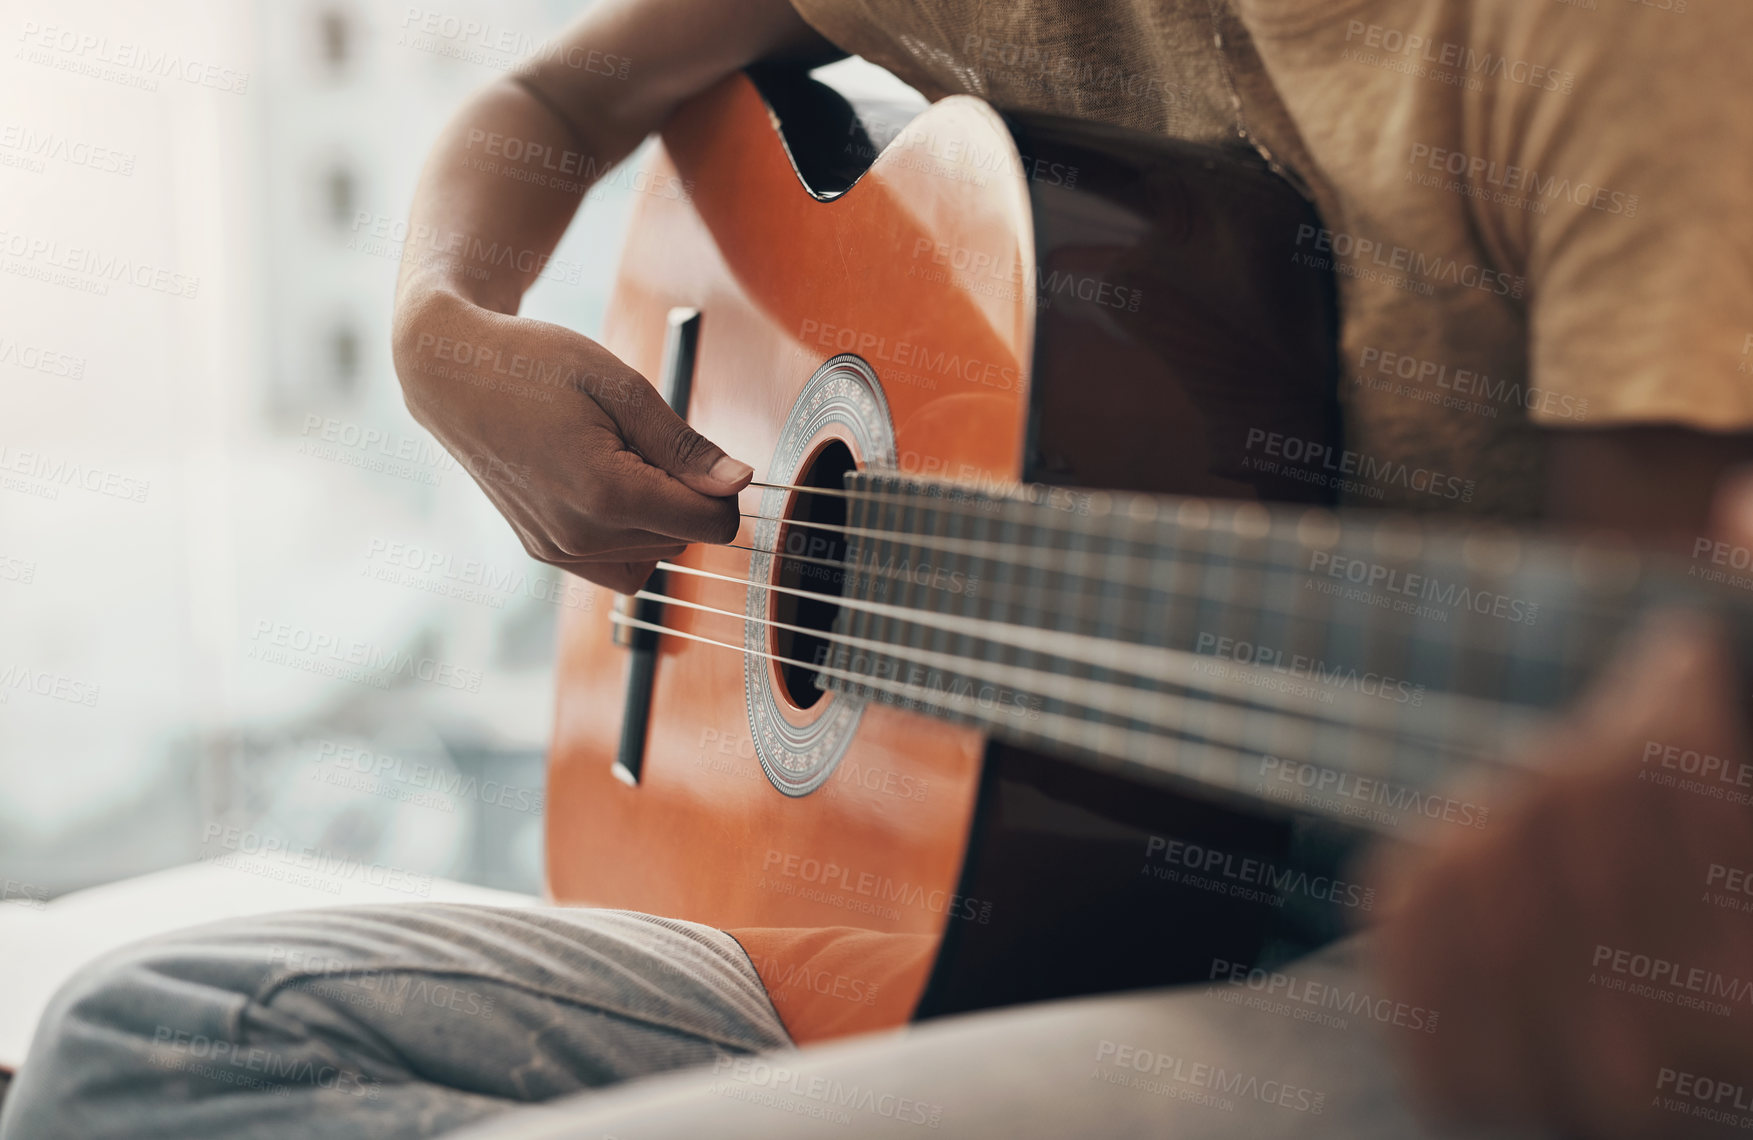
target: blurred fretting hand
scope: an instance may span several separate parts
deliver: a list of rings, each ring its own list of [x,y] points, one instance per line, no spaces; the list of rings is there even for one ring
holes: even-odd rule
[[[1547,769],[1489,829],[1447,838],[1426,852],[1382,861],[1392,901],[1374,948],[1390,988],[1441,1014],[1439,1032],[1409,1041],[1411,1073],[1423,1100],[1443,1115],[1480,1124],[1536,1120],[1560,1135],[1595,1138],[1726,1136],[1737,1129],[1706,1114],[1718,1111],[1753,1121],[1753,892],[1753,805],[1734,800],[1753,793],[1744,704],[1746,688],[1719,633],[1694,616],[1663,615],[1629,648],[1571,720],[1540,750]],[[1753,487],[1744,482],[1718,499],[1716,532],[1727,542],[1753,549]],[[1709,764],[1678,759],[1688,752],[1718,760]],[[1679,785],[1689,778],[1723,796]]]

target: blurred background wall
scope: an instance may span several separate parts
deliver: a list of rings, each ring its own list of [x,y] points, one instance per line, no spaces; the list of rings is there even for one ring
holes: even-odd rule
[[[581,10],[586,0],[445,0],[433,6],[366,0],[0,0],[0,736],[0,897],[24,903],[147,870],[281,843],[303,854],[281,872],[355,876],[446,876],[518,890],[540,890],[542,752],[551,717],[551,649],[558,610],[574,598],[551,570],[531,561],[467,476],[406,413],[390,361],[387,329],[403,225],[425,148],[465,94],[506,70]],[[595,334],[604,308],[634,182],[614,177],[598,187],[524,311]]]

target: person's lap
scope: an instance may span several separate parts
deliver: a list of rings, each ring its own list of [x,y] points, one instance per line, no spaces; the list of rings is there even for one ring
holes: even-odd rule
[[[511,1108],[639,1077],[790,1044],[741,947],[717,930],[622,912],[418,904],[283,913],[188,930],[129,947],[84,969],[53,1000],[0,1114],[0,1137],[10,1140],[44,1137],[408,1137],[436,1135]]]
[[[706,1070],[636,1081],[617,1089],[527,1110],[458,1134],[453,1140],[555,1140],[570,1136],[638,1140],[691,1136],[723,1138],[900,1137],[928,1134],[1037,1140],[1085,1137],[1185,1140],[1485,1140],[1485,1132],[1439,1130],[1413,1116],[1392,1065],[1396,1033],[1424,1031],[1393,1024],[1396,1014],[1371,992],[1359,968],[1360,945],[1353,940],[1286,968],[1305,998],[1330,985],[1362,1012],[1318,1018],[1319,1002],[1265,998],[1243,985],[1167,990],[1059,1002],[938,1021],[892,1035],[756,1058],[725,1058]]]
[[[686,1135],[880,1135],[924,1128],[955,1136],[1421,1136],[1400,1097],[1391,1064],[1394,1034],[1424,1030],[1376,1020],[1383,1005],[1360,978],[1351,944],[1288,968],[1305,999],[1315,983],[1337,987],[1349,1014],[1236,986],[1157,991],[964,1017],[837,1046],[794,1051],[746,956],[728,935],[704,927],[612,911],[414,905],[290,913],[200,928],[133,946],[83,971],[55,998],[0,1116],[0,1140],[63,1136],[416,1137],[463,1130],[473,1140],[612,1134],[619,1137]]]

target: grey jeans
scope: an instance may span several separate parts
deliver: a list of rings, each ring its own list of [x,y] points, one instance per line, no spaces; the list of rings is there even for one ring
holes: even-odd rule
[[[131,946],[84,969],[55,998],[0,1114],[0,1139],[422,1137],[455,1133],[476,1140],[681,1136],[1334,1137],[1405,1140],[1429,1135],[1400,1100],[1390,1061],[1396,1034],[1427,1031],[1421,1021],[1369,992],[1346,945],[1282,970],[1218,986],[1074,1001],[955,1019],[840,1045],[795,1051],[741,948],[720,930],[624,912],[421,904],[286,913],[198,928]],[[1347,1016],[1306,1000],[1320,986],[1344,988]]]

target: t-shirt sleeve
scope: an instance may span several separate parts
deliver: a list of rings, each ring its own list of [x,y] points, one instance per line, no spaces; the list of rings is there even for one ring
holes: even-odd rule
[[[841,49],[887,69],[932,100],[963,89],[979,92],[978,81],[955,50],[959,18],[966,19],[965,4],[947,3],[925,7],[912,0],[791,0],[798,14],[825,38]]]
[[[1530,378],[1536,387],[1587,402],[1586,425],[1665,422],[1709,430],[1753,430],[1753,88],[1746,69],[1746,45],[1753,42],[1753,4],[1742,0],[1613,0],[1587,8],[1522,0],[1477,0],[1472,43],[1499,52],[1512,78],[1463,95],[1467,160],[1498,164],[1471,175],[1487,244],[1498,245],[1528,278]],[[1533,407],[1534,421],[1574,427],[1579,421]]]

